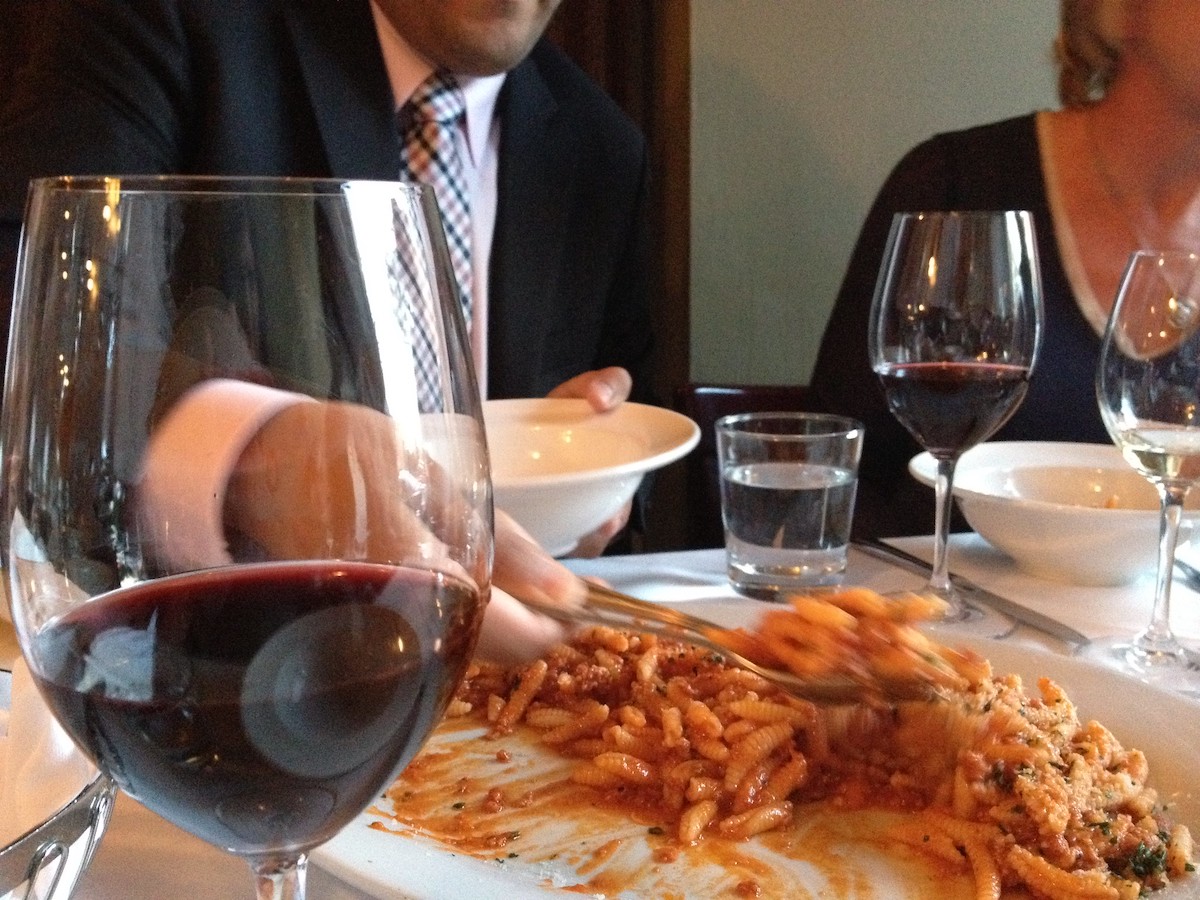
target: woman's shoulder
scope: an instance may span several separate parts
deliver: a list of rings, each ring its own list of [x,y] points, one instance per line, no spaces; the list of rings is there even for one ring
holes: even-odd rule
[[[1035,112],[963,129],[938,133],[915,146],[898,163],[889,180],[893,182],[923,181],[936,186],[944,202],[956,206],[982,208],[999,205],[1010,207],[1019,200],[1021,207],[1044,197]]]
[[[935,157],[944,162],[978,163],[996,158],[1007,159],[1038,160],[1036,113],[1024,115],[952,131],[940,132],[916,145],[905,157]]]

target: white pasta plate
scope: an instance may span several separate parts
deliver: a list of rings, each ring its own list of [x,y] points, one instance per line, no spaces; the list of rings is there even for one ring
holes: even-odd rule
[[[836,811],[823,804],[800,807],[793,825],[740,842],[706,839],[670,860],[656,856],[656,849],[675,845],[657,834],[652,813],[637,821],[628,814],[588,805],[579,791],[561,783],[572,763],[537,748],[527,739],[478,740],[480,729],[436,734],[422,758],[426,767],[417,783],[454,783],[463,776],[491,779],[509,791],[520,782],[533,792],[529,807],[508,809],[494,820],[520,836],[490,851],[482,834],[457,847],[370,809],[314,854],[311,862],[370,895],[389,900],[403,898],[461,900],[503,896],[536,897],[731,897],[741,882],[755,882],[762,897],[834,898],[838,900],[973,897],[971,879],[902,852],[884,838],[884,826],[893,813]],[[1200,836],[1200,705],[1080,660],[1022,646],[990,641],[963,641],[988,657],[997,673],[1015,672],[1025,679],[1026,689],[1036,692],[1036,679],[1043,674],[1056,680],[1076,704],[1081,721],[1099,719],[1125,746],[1143,749],[1150,763],[1151,781],[1173,817]],[[1164,900],[1200,900],[1200,871],[1150,896]],[[449,821],[457,798],[449,786],[444,796],[429,804],[427,821]]]

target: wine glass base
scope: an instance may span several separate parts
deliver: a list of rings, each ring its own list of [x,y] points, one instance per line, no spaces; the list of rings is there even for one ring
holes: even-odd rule
[[[1167,645],[1159,649],[1148,650],[1140,645],[1136,637],[1095,640],[1079,651],[1079,656],[1089,659],[1148,684],[1178,693],[1200,697],[1200,653],[1178,644]]]
[[[963,637],[1001,639],[1010,635],[1018,625],[1009,617],[994,610],[965,602],[954,590],[940,591],[927,586],[920,593],[937,596],[948,604],[949,609],[946,615],[927,624],[928,630],[950,640]]]

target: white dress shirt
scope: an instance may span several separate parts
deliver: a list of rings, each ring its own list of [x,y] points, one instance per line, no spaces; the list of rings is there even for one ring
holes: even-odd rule
[[[493,232],[496,217],[499,123],[495,115],[496,101],[507,74],[487,77],[456,76],[466,104],[465,133],[457,135],[470,206],[471,223],[472,299],[471,343],[481,395],[487,397],[488,275]],[[371,6],[397,112],[434,69],[433,65],[418,54],[393,27],[373,1]]]

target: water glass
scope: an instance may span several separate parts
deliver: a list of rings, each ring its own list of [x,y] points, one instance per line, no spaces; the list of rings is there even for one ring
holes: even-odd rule
[[[835,582],[845,570],[864,429],[860,422],[843,416],[796,412],[769,412],[727,416],[717,420],[716,431],[728,573],[732,586],[741,594],[771,600],[790,590]]]

